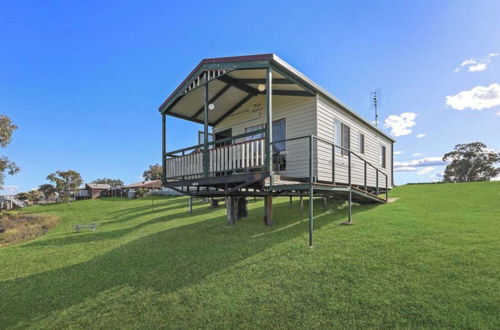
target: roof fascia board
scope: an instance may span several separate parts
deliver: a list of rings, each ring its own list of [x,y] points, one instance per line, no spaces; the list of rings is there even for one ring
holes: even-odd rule
[[[172,107],[174,102],[177,102],[179,98],[188,93],[184,93],[184,91],[192,82],[195,79],[204,71],[211,70],[224,70],[229,71],[224,74],[226,74],[231,71],[241,69],[257,69],[261,68],[263,69],[269,67],[269,60],[236,61],[230,62],[204,63],[204,59],[192,72],[162,104],[159,108],[159,111],[163,114],[168,113],[168,110]],[[193,89],[191,91],[205,84],[205,82],[199,84],[200,85]]]

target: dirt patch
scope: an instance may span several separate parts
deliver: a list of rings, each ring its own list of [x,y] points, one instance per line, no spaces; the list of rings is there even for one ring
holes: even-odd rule
[[[393,203],[400,199],[400,197],[389,197],[387,202],[389,203]]]
[[[36,238],[45,234],[58,223],[58,219],[56,217],[48,215],[26,214],[20,214],[9,212],[2,212],[0,215],[0,246],[24,242]]]

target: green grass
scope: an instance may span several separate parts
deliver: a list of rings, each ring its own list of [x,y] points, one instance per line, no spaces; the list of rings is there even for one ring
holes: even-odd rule
[[[345,219],[346,211],[331,203],[326,210],[319,199],[315,207],[315,249],[307,248],[307,210],[300,216],[298,199],[290,209],[287,198],[275,199],[275,226],[269,229],[263,225],[263,202],[249,203],[249,217],[232,227],[227,226],[223,207],[213,210],[196,202],[192,216],[187,214],[187,198],[156,199],[152,210],[150,200],[131,200],[109,199],[75,202],[69,208],[65,204],[26,208],[23,212],[56,214],[62,222],[43,237],[18,245],[0,248],[0,328],[157,328],[353,328],[378,327],[499,328],[500,298],[500,183],[464,184],[403,186],[396,188],[391,196],[401,198],[394,204],[359,206],[354,209],[355,226],[338,226]],[[100,223],[96,232],[73,233],[74,223]]]

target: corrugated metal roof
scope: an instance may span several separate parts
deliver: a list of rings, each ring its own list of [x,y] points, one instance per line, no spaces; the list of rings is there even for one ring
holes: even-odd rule
[[[151,181],[146,181],[134,183],[125,186],[122,188],[140,188],[138,187],[147,188],[160,188],[162,187],[162,183],[161,180],[155,180]]]
[[[86,187],[93,189],[97,189],[106,190],[111,188],[112,187],[108,184],[94,184],[90,183],[92,184],[86,184]]]

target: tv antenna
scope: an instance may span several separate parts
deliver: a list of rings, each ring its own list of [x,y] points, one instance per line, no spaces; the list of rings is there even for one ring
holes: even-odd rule
[[[380,105],[380,90],[375,90],[371,92],[371,106],[373,107],[375,115],[375,120],[374,122],[376,127],[378,127],[378,109]]]

